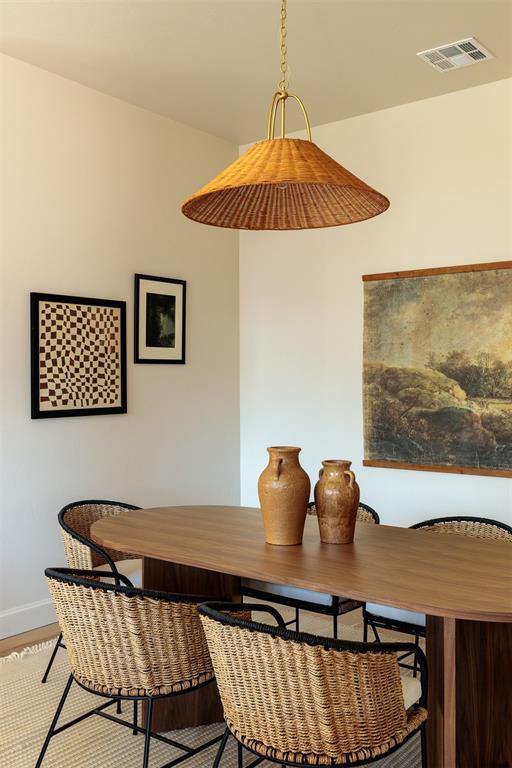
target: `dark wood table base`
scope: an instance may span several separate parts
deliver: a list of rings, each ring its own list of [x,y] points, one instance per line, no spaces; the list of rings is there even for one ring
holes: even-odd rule
[[[235,601],[240,599],[241,578],[202,569],[170,563],[155,559],[143,558],[143,588],[165,591],[178,594],[189,594]],[[153,712],[153,729],[157,731],[176,730],[188,727],[223,721],[223,712],[216,684],[214,682],[196,691],[155,702]]]
[[[512,768],[512,624],[483,622],[427,617],[427,653],[429,678],[428,761],[429,768]]]

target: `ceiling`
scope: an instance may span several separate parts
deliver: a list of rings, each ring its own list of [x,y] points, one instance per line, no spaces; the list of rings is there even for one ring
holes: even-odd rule
[[[9,55],[150,110],[239,143],[264,138],[268,106],[279,76],[279,0],[138,0],[98,0],[2,1],[0,5],[0,50]],[[433,96],[512,76],[512,0],[471,2],[442,0],[395,2],[388,0],[288,0],[288,54],[290,69],[290,89],[301,96],[315,125]],[[415,57],[417,51],[474,36],[496,56],[494,60],[441,74]],[[289,130],[302,127],[300,116],[290,109]]]

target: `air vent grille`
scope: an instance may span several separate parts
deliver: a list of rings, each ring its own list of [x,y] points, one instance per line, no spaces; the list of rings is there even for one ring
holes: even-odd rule
[[[469,38],[456,42],[447,44],[437,48],[430,49],[417,53],[417,56],[436,69],[441,72],[449,70],[463,67],[493,58],[495,57],[474,38]]]

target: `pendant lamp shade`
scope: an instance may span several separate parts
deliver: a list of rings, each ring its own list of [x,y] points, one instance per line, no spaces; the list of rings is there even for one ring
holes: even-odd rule
[[[220,227],[254,230],[296,230],[335,226],[353,223],[371,218],[385,211],[389,206],[389,200],[343,167],[311,141],[311,126],[305,107],[298,95],[288,92],[287,61],[286,0],[281,0],[280,50],[281,54],[281,79],[273,96],[269,112],[267,139],[256,143],[220,174],[184,202],[181,209],[185,216],[197,222]],[[306,125],[308,140],[286,138],[286,106],[288,99],[296,103],[302,112]],[[280,112],[281,138],[274,138],[277,113]]]
[[[182,212],[189,218],[201,223],[222,227],[255,230],[293,230],[335,226],[366,220],[383,212],[389,207],[389,200],[343,167],[311,141],[287,138],[273,138],[256,143],[226,169],[187,200],[182,207]]]

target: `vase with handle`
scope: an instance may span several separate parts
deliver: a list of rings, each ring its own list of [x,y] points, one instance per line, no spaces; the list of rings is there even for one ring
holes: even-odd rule
[[[301,448],[289,446],[275,446],[267,448],[269,455],[269,463],[260,476],[258,483],[258,491],[264,526],[265,540],[268,544],[285,545],[296,545],[302,542],[303,533],[311,486],[309,477],[300,465],[298,456]]]
[[[344,544],[351,543],[354,538],[354,532],[360,496],[359,486],[356,482],[354,473],[350,470],[351,462],[346,460],[324,460],[320,472],[320,476],[315,488],[314,494],[321,541],[325,543],[336,544]]]

